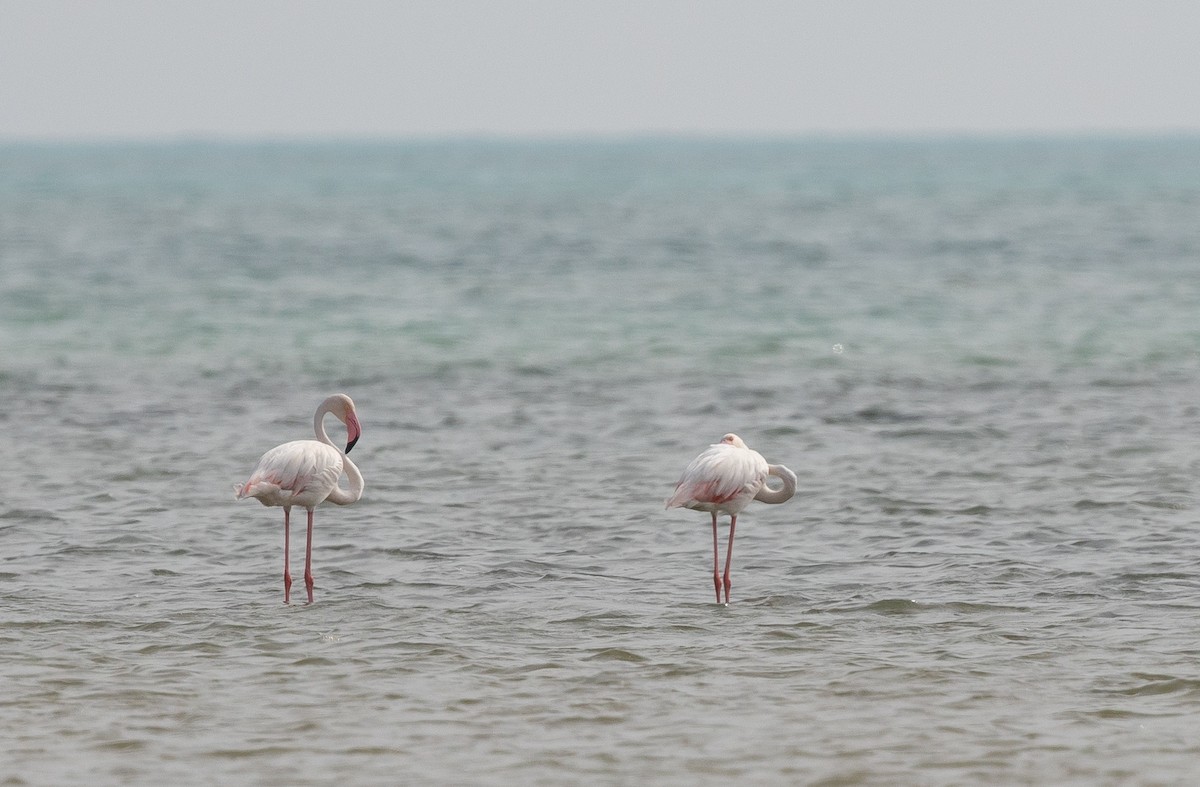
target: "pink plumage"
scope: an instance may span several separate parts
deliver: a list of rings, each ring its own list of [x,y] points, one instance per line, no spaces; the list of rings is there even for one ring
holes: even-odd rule
[[[748,448],[738,436],[729,433],[720,443],[711,445],[688,465],[677,484],[675,493],[667,502],[667,507],[682,507],[698,510],[735,514],[745,508],[764,483],[769,471],[767,462],[759,453]]]
[[[267,506],[315,506],[324,501],[337,486],[343,467],[343,454],[331,445],[313,440],[297,440],[277,446],[264,454],[245,483],[238,488],[237,498],[255,497]]]

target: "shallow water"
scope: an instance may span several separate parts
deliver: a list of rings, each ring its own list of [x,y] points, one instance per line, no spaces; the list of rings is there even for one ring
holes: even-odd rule
[[[1078,140],[0,146],[0,429],[7,436],[9,479],[0,502],[1,783],[719,783],[1183,783],[1200,764],[1200,582],[1195,492],[1200,428],[1200,183],[1197,139]],[[308,434],[315,404],[337,389],[356,398],[364,436],[353,453],[368,486],[358,505],[317,510],[314,605],[282,605],[282,513],[231,496],[264,449]],[[713,604],[707,514],[661,508],[686,461],[729,430],[800,476],[797,498],[782,506],[753,505],[739,520],[732,605]]]

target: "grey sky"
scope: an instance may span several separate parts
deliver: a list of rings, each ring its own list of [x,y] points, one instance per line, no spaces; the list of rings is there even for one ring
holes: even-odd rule
[[[207,135],[244,136],[687,133],[1200,131],[1200,3],[1193,0],[865,0],[572,2],[568,0],[495,0],[484,2],[213,0],[186,3],[143,0],[0,0],[0,138]]]

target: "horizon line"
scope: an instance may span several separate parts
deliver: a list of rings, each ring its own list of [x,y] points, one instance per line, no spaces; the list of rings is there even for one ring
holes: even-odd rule
[[[945,141],[1122,140],[1200,138],[1200,128],[1172,127],[1135,129],[1082,127],[1077,129],[941,129],[917,130],[887,129],[776,131],[612,131],[514,132],[481,131],[376,133],[372,132],[265,132],[261,133],[191,132],[108,134],[11,134],[0,132],[0,145],[70,145],[181,144],[242,145],[265,144],[512,143],[552,143],[725,142]]]

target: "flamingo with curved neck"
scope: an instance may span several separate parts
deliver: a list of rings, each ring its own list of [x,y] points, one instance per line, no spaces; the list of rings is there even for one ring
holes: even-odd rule
[[[784,465],[771,465],[757,452],[751,449],[735,434],[725,434],[720,443],[711,445],[688,465],[677,484],[675,494],[665,502],[667,508],[680,507],[711,512],[713,534],[713,577],[717,603],[721,603],[722,588],[728,605],[731,586],[731,564],[733,543],[738,514],[755,499],[768,504],[780,504],[792,498],[796,492],[797,476]],[[724,574],[720,574],[717,519],[721,513],[731,517]],[[777,490],[766,485],[769,476],[778,477],[783,483]]]
[[[315,439],[291,441],[272,448],[263,455],[245,483],[235,486],[236,499],[256,497],[264,506],[283,506],[285,527],[284,566],[285,604],[290,602],[291,577],[289,567],[290,539],[290,511],[293,506],[303,506],[307,511],[307,534],[304,577],[309,604],[313,602],[313,579],[311,564],[314,508],[324,502],[347,506],[361,499],[366,484],[359,470],[347,456],[362,434],[353,401],[346,394],[335,394],[325,399],[317,409],[314,418]],[[330,439],[324,427],[324,417],[331,414],[347,427],[347,439],[344,452]],[[341,489],[339,480],[344,471],[349,481],[349,489]]]

